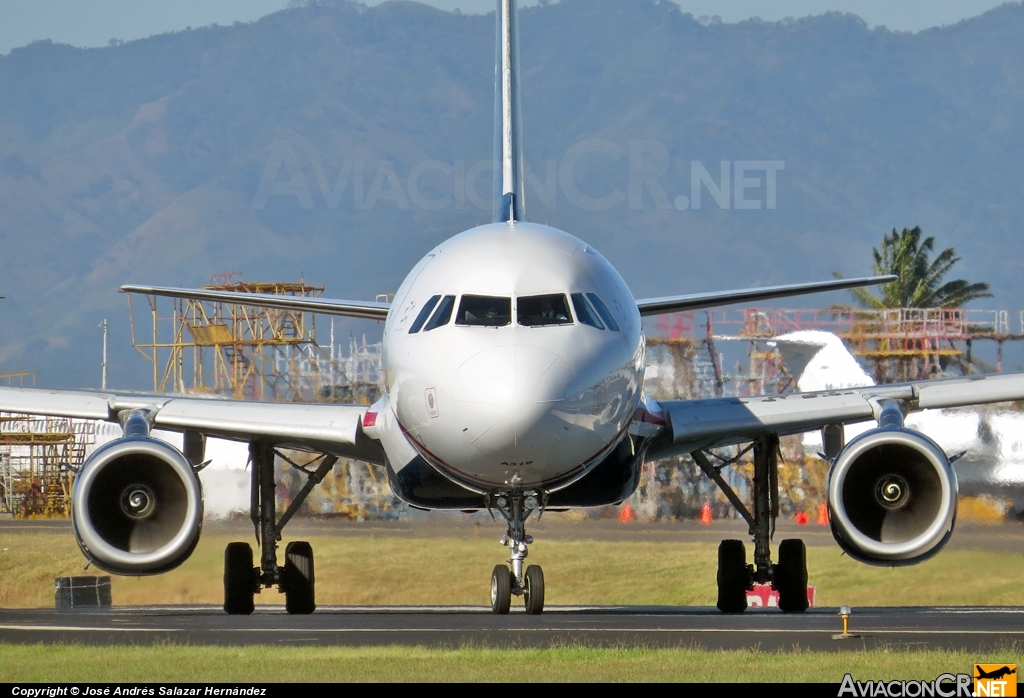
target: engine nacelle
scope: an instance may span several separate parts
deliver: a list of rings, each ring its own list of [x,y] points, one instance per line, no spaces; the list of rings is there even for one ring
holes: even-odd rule
[[[917,431],[903,428],[901,416],[898,426],[887,426],[870,431],[852,440],[838,455],[829,473],[828,496],[833,534],[840,545],[852,557],[871,564],[904,565],[917,563],[935,554],[944,546],[952,532],[956,516],[958,487],[955,472],[945,454],[931,439]]]
[[[98,567],[110,573],[138,575],[166,572],[180,565],[190,556],[199,539],[203,515],[203,502],[200,482],[191,464],[183,454],[171,445],[149,437],[149,426],[143,413],[133,413],[125,423],[125,437],[101,447],[86,461],[76,479],[72,496],[72,517],[77,540],[84,554]]]

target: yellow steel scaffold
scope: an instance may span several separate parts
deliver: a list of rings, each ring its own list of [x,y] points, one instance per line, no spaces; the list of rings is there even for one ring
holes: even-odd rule
[[[772,365],[771,357],[756,343],[787,333],[804,330],[820,330],[833,333],[845,341],[852,354],[870,362],[876,381],[882,383],[930,378],[951,363],[965,374],[976,373],[977,360],[973,354],[974,343],[979,340],[995,341],[997,345],[996,371],[1002,371],[1002,349],[1004,343],[1024,340],[1024,311],[1019,312],[1019,332],[1011,332],[1011,312],[1004,310],[968,310],[961,308],[918,308],[862,309],[834,307],[818,309],[786,309],[752,308],[695,313],[691,312],[660,316],[648,337],[648,344],[671,344],[683,341],[699,341],[711,347],[715,338],[749,339],[751,343],[751,366],[765,364],[769,384],[778,367]]]
[[[36,385],[36,376],[35,372],[4,372],[0,374],[0,385],[24,387]]]
[[[37,417],[0,413],[0,513],[22,518],[47,517],[67,517],[70,513],[70,499],[74,475],[84,462],[87,446],[95,442],[95,423],[65,418]]]
[[[128,294],[133,346],[151,362],[153,367],[153,387],[156,392],[209,393],[228,395],[236,399],[301,401],[321,401],[337,399],[331,387],[339,383],[347,383],[331,353],[334,347],[324,348],[317,343],[315,315],[304,312],[253,307],[245,304],[162,298],[144,294],[151,337],[142,338],[143,327],[138,321],[133,294]],[[205,289],[224,291],[314,297],[322,295],[324,287],[298,282],[242,282],[234,279],[239,273],[217,275]]]

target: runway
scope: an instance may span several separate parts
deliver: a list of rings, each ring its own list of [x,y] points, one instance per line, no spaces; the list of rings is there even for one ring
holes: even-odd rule
[[[740,615],[725,615],[712,608],[682,607],[552,607],[540,616],[528,616],[518,608],[506,616],[495,616],[485,607],[321,607],[312,616],[289,616],[282,607],[262,606],[249,617],[229,616],[215,606],[156,606],[121,608],[91,612],[60,613],[47,609],[0,609],[0,643],[79,643],[97,645],[145,645],[149,644],[323,646],[392,645],[448,647],[542,647],[572,645],[599,646],[699,647],[705,649],[819,650],[844,651],[879,648],[950,649],[977,652],[1024,643],[1024,608],[1009,607],[905,608],[856,608],[850,620],[850,632],[858,637],[833,639],[842,628],[837,608],[816,608],[801,614],[784,614],[774,609],[749,610]]]

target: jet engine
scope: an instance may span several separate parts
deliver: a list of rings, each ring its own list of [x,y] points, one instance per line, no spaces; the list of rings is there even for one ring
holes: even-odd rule
[[[895,402],[883,407],[879,420],[879,428],[869,431],[852,440],[837,456],[829,473],[828,496],[833,534],[842,548],[853,557],[870,564],[907,565],[923,561],[941,550],[951,534],[955,523],[958,486],[955,472],[943,451],[924,434],[903,427],[903,416]]]
[[[84,464],[77,476],[72,495],[72,517],[77,540],[82,551],[96,566],[111,573],[138,575],[166,572],[178,566],[188,558],[198,542],[203,515],[203,503],[201,486],[193,466],[183,454],[172,446],[149,436],[150,426],[145,412],[134,410],[125,422],[125,436],[98,449]]]

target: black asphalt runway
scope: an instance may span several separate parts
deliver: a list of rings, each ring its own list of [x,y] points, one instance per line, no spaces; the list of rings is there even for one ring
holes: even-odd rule
[[[282,607],[264,606],[248,617],[229,616],[213,606],[122,607],[103,611],[60,613],[46,609],[0,610],[0,643],[78,643],[100,645],[144,645],[158,643],[231,646],[245,645],[318,646],[395,645],[449,647],[540,647],[572,645],[607,646],[697,647],[707,649],[759,648],[765,650],[801,649],[839,651],[879,648],[963,650],[973,652],[1024,644],[1024,608],[961,607],[953,608],[854,608],[850,621],[851,638],[835,639],[842,627],[837,608],[819,608],[791,616],[774,609],[749,610],[740,615],[725,615],[712,608],[678,607],[554,607],[539,616],[528,616],[519,607],[506,616],[496,616],[484,607],[320,607],[312,616],[289,616]]]

